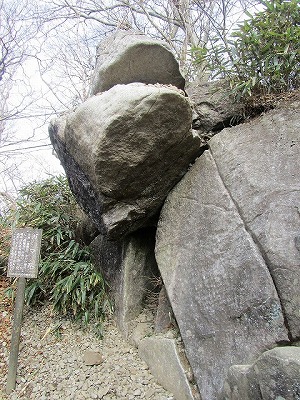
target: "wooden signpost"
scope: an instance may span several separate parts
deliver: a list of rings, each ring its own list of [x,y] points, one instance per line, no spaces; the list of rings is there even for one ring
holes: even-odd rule
[[[15,229],[12,237],[12,241],[8,264],[7,276],[18,278],[17,292],[16,297],[12,332],[10,354],[6,389],[6,393],[9,394],[15,389],[16,381],[18,359],[20,336],[24,302],[24,297],[26,282],[26,278],[36,278],[38,273],[38,267],[42,235],[42,229],[25,228]]]

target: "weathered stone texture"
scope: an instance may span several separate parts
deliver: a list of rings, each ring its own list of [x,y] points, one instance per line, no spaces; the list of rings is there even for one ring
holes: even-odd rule
[[[300,398],[300,348],[296,347],[284,347],[280,348],[277,348],[264,353],[256,362],[253,367],[256,374],[263,400],[276,399],[294,400]]]
[[[263,351],[288,338],[284,323],[279,299],[267,267],[258,247],[245,227],[243,220],[220,176],[215,162],[210,152],[206,150],[168,197],[162,211],[157,234],[156,257],[186,349],[203,400],[215,400],[220,394],[228,368],[233,364],[249,364]]]
[[[172,327],[176,326],[174,319],[173,311],[170,302],[168,298],[167,292],[164,286],[163,286],[160,291],[158,298],[158,304],[155,319],[154,333],[165,333]]]
[[[234,125],[242,119],[244,106],[242,102],[235,102],[228,83],[224,80],[217,81],[198,84],[192,83],[185,89],[194,107],[193,122],[193,128],[199,130],[200,136],[206,136],[211,137],[217,132],[221,130],[225,127]]]
[[[98,365],[102,363],[103,362],[103,358],[101,354],[99,353],[100,352],[87,350],[87,351],[84,352],[83,357],[83,358],[85,365],[89,366]]]
[[[142,310],[147,291],[152,289],[152,280],[157,274],[157,265],[154,256],[154,233],[152,229],[145,229],[130,235],[125,239],[121,241],[111,241],[100,235],[90,244],[96,268],[102,272],[109,286],[112,297],[114,301],[116,321],[124,336],[128,335],[131,328],[131,323],[139,314]]]
[[[161,84],[171,84],[183,90],[185,81],[180,72],[178,64],[168,45],[164,42],[148,37],[138,32],[130,30],[119,30],[102,42],[100,44],[97,49],[97,62],[91,86],[91,95],[108,90],[115,85],[120,84],[126,84],[136,82],[140,82],[150,84],[160,83]]]
[[[96,225],[101,233],[116,239],[142,226],[159,210],[166,195],[184,174],[190,164],[199,153],[199,137],[193,135],[191,128],[191,109],[189,101],[180,91],[173,88],[157,85],[131,84],[129,85],[117,85],[108,91],[89,99],[72,113],[61,119],[52,123],[49,130],[51,140],[66,170],[73,191],[79,203]]]
[[[253,365],[249,365],[245,366],[239,365],[232,366],[229,371],[224,387],[224,392],[221,400],[269,400],[273,399],[282,400],[294,400],[300,398],[300,347],[280,347],[268,351],[264,353],[255,361]]]
[[[300,293],[299,289],[300,279],[300,252],[296,242],[300,236],[300,182],[299,178],[300,164],[300,101],[293,101],[286,107],[274,110],[257,119],[245,124],[230,129],[226,129],[210,141],[210,148],[217,165],[218,171],[224,183],[239,211],[247,229],[260,250],[270,271],[280,297],[290,333],[294,339],[300,337]]]
[[[184,354],[177,344],[175,339],[171,339],[162,337],[157,337],[153,336],[151,337],[142,339],[139,344],[139,353],[142,358],[148,365],[153,375],[164,388],[174,394],[176,400],[199,400],[198,393],[191,385],[187,378],[189,367]]]
[[[81,242],[85,243],[83,244],[88,245],[98,236],[99,232],[96,226],[95,225],[87,215],[78,207],[78,222],[76,228],[75,235],[76,241]]]
[[[262,400],[259,384],[258,385],[256,374],[252,366],[253,365],[234,365],[229,368],[228,375],[225,381],[222,394],[220,397],[221,400]]]

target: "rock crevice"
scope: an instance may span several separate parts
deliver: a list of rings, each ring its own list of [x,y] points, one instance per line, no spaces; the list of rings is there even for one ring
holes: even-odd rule
[[[278,296],[279,301],[281,305],[281,310],[284,320],[285,325],[288,333],[289,341],[283,340],[279,340],[278,344],[279,343],[283,344],[293,340],[292,335],[291,337],[290,330],[288,320],[285,314],[285,310],[282,304],[280,294],[280,290],[278,290],[276,282],[276,278],[274,278],[274,271],[272,271],[271,264],[264,249],[255,234],[249,226],[241,208],[239,206],[232,195],[229,188],[226,185],[222,176],[222,174],[218,166],[217,160],[215,158],[212,149],[210,148],[210,152],[216,166],[218,173],[223,185],[235,207],[238,214],[243,225],[245,230],[251,239],[254,245],[264,261],[265,265],[269,272],[271,277]]]

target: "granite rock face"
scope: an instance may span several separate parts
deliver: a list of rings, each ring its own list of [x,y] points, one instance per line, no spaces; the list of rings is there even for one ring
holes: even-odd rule
[[[272,399],[280,399],[280,396],[286,400],[293,400],[300,397],[300,348],[291,346],[289,347],[276,348],[265,353],[258,359],[254,365],[254,369],[256,374],[263,400]]]
[[[136,82],[140,82],[148,84],[171,84],[183,90],[185,81],[180,72],[178,64],[168,45],[161,41],[148,37],[141,33],[130,30],[119,30],[102,42],[100,44],[97,49],[97,59],[96,66],[91,86],[91,95],[108,90],[115,85],[120,84],[126,84]]]
[[[169,195],[163,208],[157,234],[156,251],[156,258],[185,346],[188,358],[193,370],[203,400],[216,400],[220,394],[229,367],[233,364],[249,364],[262,352],[279,342],[288,340],[279,299],[266,264],[251,236],[246,229],[242,219],[218,172],[215,161],[209,151],[205,151],[190,170]]]
[[[216,163],[219,174],[237,207],[247,229],[253,240],[256,244],[265,261],[277,289],[283,309],[287,325],[292,339],[300,338],[300,294],[299,290],[300,276],[300,249],[298,245],[300,234],[300,182],[299,178],[300,164],[300,140],[299,136],[300,126],[300,101],[296,100],[285,107],[271,111],[260,118],[246,124],[225,130],[211,140],[210,147],[212,155]]]
[[[175,323],[173,312],[171,305],[168,298],[167,292],[164,286],[163,285],[159,293],[157,309],[155,319],[154,332],[157,334],[162,333],[166,333],[171,327],[176,326]]]
[[[220,397],[221,400],[262,400],[260,389],[259,385],[257,381],[257,377],[252,365],[234,365],[229,368],[227,377],[224,383],[222,394]]]
[[[49,130],[52,143],[66,171],[73,192],[79,204],[96,225],[100,232],[116,240],[146,224],[151,217],[156,214],[168,193],[185,173],[189,166],[199,154],[199,137],[194,135],[191,129],[191,107],[188,100],[179,89],[158,85],[147,85],[139,83],[124,85],[118,85],[99,95],[90,98],[73,112],[58,120],[52,122]]]
[[[98,236],[99,232],[96,226],[95,225],[82,210],[78,207],[78,222],[76,227],[75,236],[75,240],[78,242],[82,242],[86,245],[88,245]]]
[[[270,350],[264,353],[251,365],[236,365],[231,367],[224,386],[224,393],[222,397],[223,400],[259,400],[280,399],[291,400],[298,399],[300,395],[300,348],[295,346],[290,346],[286,347],[281,347]]]
[[[300,334],[300,303],[298,284],[300,280],[299,223],[300,189],[299,173],[300,167],[299,113],[300,105],[296,98],[285,107],[274,110],[248,123],[224,130],[210,140],[209,147],[169,195],[162,210],[157,233],[156,257],[170,301],[186,347],[187,355],[192,366],[203,400],[214,400],[220,398],[225,377],[229,368],[235,364],[251,365],[261,353],[283,342],[296,341]]]

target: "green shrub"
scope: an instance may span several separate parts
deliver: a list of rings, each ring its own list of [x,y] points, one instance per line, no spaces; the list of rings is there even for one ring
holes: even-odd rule
[[[253,16],[248,13],[249,20],[247,20],[234,32],[229,40],[216,38],[212,40],[210,48],[200,49],[194,49],[194,55],[197,63],[205,62],[208,68],[212,71],[211,78],[219,77],[228,79],[237,98],[254,94],[261,94],[278,93],[290,91],[299,87],[300,80],[299,76],[300,62],[300,9],[298,0],[283,1],[279,0],[272,0],[261,3],[266,7],[264,11],[259,12]]]
[[[34,304],[48,300],[52,302],[55,310],[65,315],[72,315],[74,319],[85,324],[92,318],[100,322],[109,308],[109,304],[106,293],[105,283],[101,274],[96,271],[91,261],[88,247],[75,240],[75,232],[77,224],[77,206],[74,198],[70,191],[67,181],[65,177],[56,177],[40,182],[34,182],[20,190],[20,198],[17,203],[16,226],[21,227],[31,227],[43,229],[41,252],[41,260],[37,279],[32,279],[28,281],[25,294],[27,304]]]

